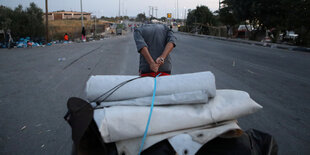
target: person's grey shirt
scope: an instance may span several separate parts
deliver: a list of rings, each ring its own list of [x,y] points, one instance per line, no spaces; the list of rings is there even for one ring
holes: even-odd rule
[[[147,47],[151,56],[153,58],[154,62],[163,52],[167,43],[172,42],[175,47],[176,38],[173,34],[173,31],[166,26],[161,24],[148,24],[142,26],[138,28],[134,31],[134,37],[136,44],[136,46],[139,53],[143,47]],[[152,72],[149,65],[146,60],[142,54],[140,54],[140,60],[139,69],[141,73],[148,73]],[[163,72],[170,73],[172,68],[170,55],[168,55],[163,65],[160,66],[158,72]]]

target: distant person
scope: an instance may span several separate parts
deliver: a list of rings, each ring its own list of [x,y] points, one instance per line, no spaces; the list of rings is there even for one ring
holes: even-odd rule
[[[6,34],[5,37],[7,49],[8,47],[10,50],[11,47],[12,42],[13,44],[13,40],[11,36],[11,31],[12,30],[8,29]]]
[[[140,54],[139,70],[140,76],[155,76],[160,73],[163,75],[170,75],[172,67],[170,55],[169,55],[175,46],[176,38],[173,34],[173,31],[164,25],[158,24],[147,24],[135,29],[134,33],[134,37],[137,49]]]
[[[232,38],[233,32],[232,31],[232,27],[229,25],[226,26],[227,30],[227,38]]]
[[[86,32],[84,27],[82,27],[82,41],[86,41],[86,37],[84,36],[86,36]]]
[[[31,41],[27,41],[27,47],[32,47],[32,42]]]
[[[64,41],[69,41],[69,37],[67,33],[65,33],[64,37]]]

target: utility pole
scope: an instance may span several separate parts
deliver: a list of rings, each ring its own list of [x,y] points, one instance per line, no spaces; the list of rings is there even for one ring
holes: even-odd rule
[[[96,37],[96,30],[97,30],[96,27],[96,16],[94,16],[95,24],[95,28],[94,26],[95,32],[95,33],[94,33]]]
[[[185,21],[187,17],[186,16],[187,11],[185,7],[184,8],[185,12],[184,15],[184,19]]]
[[[119,0],[119,18],[121,15],[120,11],[121,7],[121,0]]]
[[[125,16],[125,1],[122,1],[122,15]]]
[[[177,1],[177,19],[179,19],[179,9],[178,4],[178,0]]]
[[[82,0],[80,0],[81,14],[81,16],[82,28],[84,27],[83,16],[83,11],[82,4]]]
[[[46,3],[45,7],[46,5],[46,12],[45,16],[46,24],[46,42],[47,44],[49,40],[48,29],[48,0],[45,0],[45,5]]]
[[[152,5],[152,18],[154,15],[154,7]]]

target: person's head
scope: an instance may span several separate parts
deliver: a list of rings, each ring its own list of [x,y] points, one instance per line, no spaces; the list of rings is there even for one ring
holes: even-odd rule
[[[68,35],[66,32],[65,35]]]

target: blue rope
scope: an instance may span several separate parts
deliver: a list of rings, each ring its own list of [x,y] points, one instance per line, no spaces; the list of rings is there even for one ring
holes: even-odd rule
[[[139,151],[139,155],[140,155],[140,154],[142,151],[143,147],[147,134],[151,118],[154,105],[155,96],[156,92],[156,78],[161,75],[161,73],[157,75],[154,79],[154,88],[153,92],[152,101],[151,107],[148,119],[146,127],[143,138],[141,144]]]

